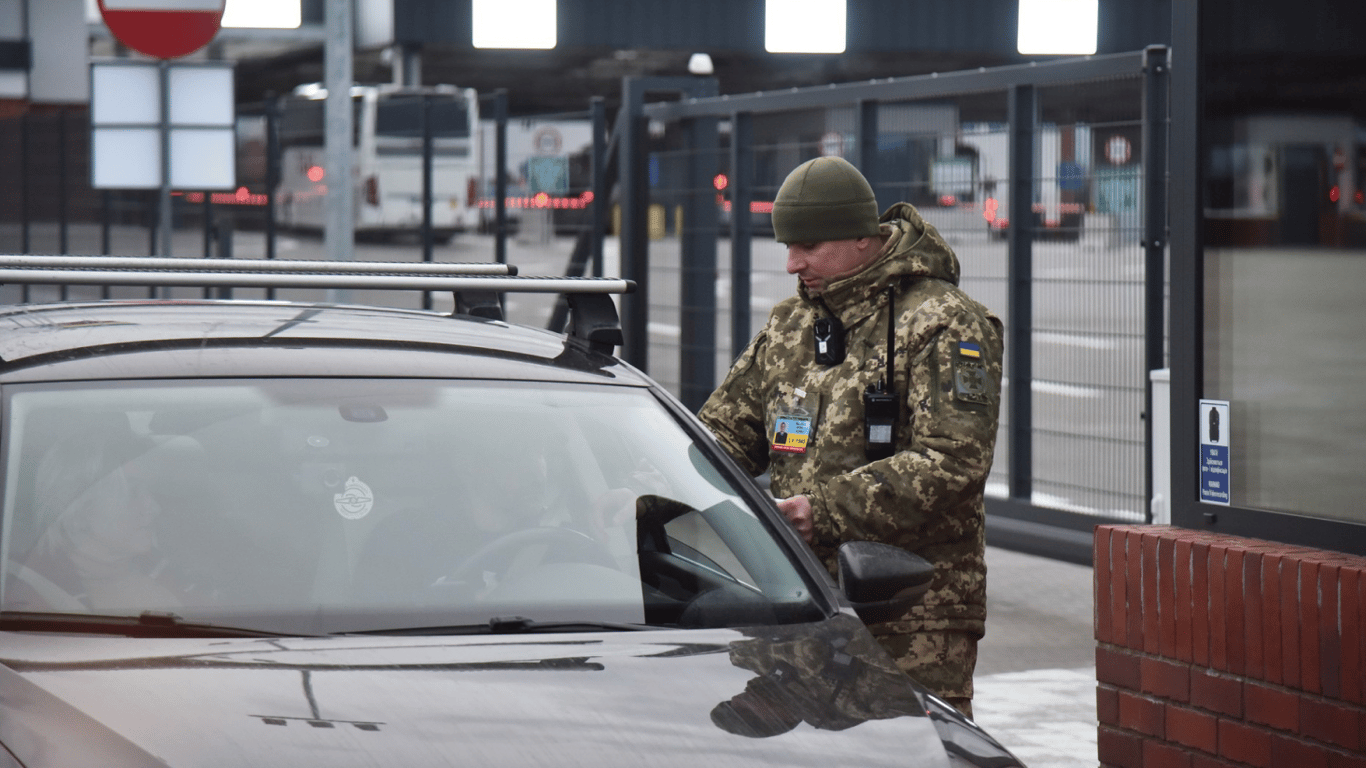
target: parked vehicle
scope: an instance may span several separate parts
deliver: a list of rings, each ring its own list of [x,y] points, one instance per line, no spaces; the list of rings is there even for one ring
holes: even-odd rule
[[[0,282],[441,290],[456,292],[456,314],[310,302],[124,300],[9,306],[0,311],[0,396],[4,410],[0,537],[0,764],[36,768],[79,766],[200,766],[697,765],[1019,766],[1001,744],[901,673],[860,621],[901,611],[927,589],[933,566],[906,551],[863,541],[844,545],[838,586],[784,520],[769,497],[726,456],[696,419],[659,385],[612,354],[622,335],[611,295],[632,289],[629,281],[490,275],[503,265],[263,262],[0,256]],[[567,292],[572,313],[568,334],[515,326],[498,319],[496,292]]]
[[[355,227],[359,236],[418,232],[422,225],[424,119],[432,139],[432,226],[441,239],[478,227],[482,164],[482,141],[479,126],[479,100],[476,91],[448,86],[407,87],[391,85],[353,86]],[[283,226],[319,230],[324,226],[327,185],[324,140],[326,89],[312,85],[299,87],[280,103],[279,134],[281,151],[278,217]]]

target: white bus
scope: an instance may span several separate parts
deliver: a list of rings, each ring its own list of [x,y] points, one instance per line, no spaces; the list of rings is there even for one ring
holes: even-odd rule
[[[461,231],[478,227],[479,220],[478,195],[481,187],[482,153],[478,97],[475,90],[444,86],[365,85],[351,87],[354,110],[354,175],[355,227],[358,235],[382,235],[420,231],[422,224],[423,101],[433,138],[432,167],[432,228],[442,241]],[[320,229],[324,226],[327,183],[324,138],[326,90],[317,84],[300,86],[282,104],[279,123],[281,183],[277,194],[279,222],[287,228]]]

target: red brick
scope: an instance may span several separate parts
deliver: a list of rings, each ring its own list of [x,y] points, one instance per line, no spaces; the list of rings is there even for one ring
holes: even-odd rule
[[[1174,550],[1175,542],[1168,538],[1164,538],[1158,541],[1157,564],[1157,587],[1159,630],[1159,654],[1172,659],[1176,653],[1176,631],[1174,573]]]
[[[1359,697],[1355,702],[1360,703],[1366,703],[1366,610],[1358,609],[1358,622],[1359,642],[1355,644],[1359,651],[1358,657]],[[1366,569],[1360,569],[1358,573],[1358,581],[1356,601],[1357,606],[1366,605]]]
[[[1311,560],[1301,560],[1299,564],[1300,576],[1299,580],[1300,644],[1300,675],[1299,688],[1312,693],[1321,693],[1318,603],[1318,578],[1319,564]]]
[[[1244,674],[1246,667],[1246,644],[1244,564],[1246,552],[1242,549],[1232,547],[1228,549],[1224,573],[1225,579],[1225,618],[1227,670],[1237,674]]]
[[[1143,565],[1142,536],[1138,531],[1132,530],[1126,533],[1126,586],[1127,600],[1125,646],[1140,651],[1143,647],[1143,615],[1142,570]]]
[[[1121,645],[1127,644],[1128,590],[1127,577],[1127,536],[1123,531],[1117,530],[1111,536],[1111,603],[1110,632],[1111,642]]]
[[[1165,706],[1159,701],[1151,697],[1142,696],[1121,690],[1118,694],[1119,725],[1125,729],[1164,739],[1165,715]]]
[[[1165,730],[1167,740],[1200,750],[1210,754],[1216,754],[1218,740],[1217,719],[1212,715],[1184,707],[1170,705],[1166,707]]]
[[[1209,666],[1222,671],[1228,671],[1227,645],[1227,631],[1225,595],[1227,588],[1225,569],[1228,548],[1218,545],[1212,545],[1209,552],[1208,573],[1209,605]]]
[[[1364,703],[1360,683],[1362,671],[1362,650],[1363,638],[1361,630],[1360,589],[1363,572],[1358,568],[1351,567],[1341,569],[1339,579],[1341,599],[1340,604],[1340,619],[1341,677],[1340,696],[1344,701],[1360,704]]]
[[[1244,768],[1229,761],[1216,757],[1198,754],[1192,754],[1192,768]]]
[[[1111,647],[1098,646],[1096,653],[1096,673],[1098,682],[1133,691],[1141,690],[1139,656]]]
[[[1152,654],[1160,653],[1161,628],[1160,623],[1160,601],[1158,589],[1158,575],[1159,567],[1158,554],[1159,536],[1150,534],[1142,536],[1143,547],[1142,552],[1143,565],[1142,574],[1143,616],[1143,651]]]
[[[1283,561],[1280,577],[1281,589],[1280,610],[1282,630],[1282,683],[1288,687],[1295,688],[1300,687],[1300,635],[1299,626],[1301,618],[1298,587],[1299,571],[1299,562],[1287,556]]]
[[[1102,764],[1116,768],[1143,768],[1142,759],[1142,739],[1139,735],[1104,726],[1098,728],[1097,753]]]
[[[1191,581],[1191,560],[1192,550],[1191,543],[1186,540],[1177,540],[1174,550],[1174,587],[1175,591],[1174,612],[1175,647],[1173,654],[1178,661],[1193,662],[1191,647],[1191,624],[1192,604]]]
[[[1265,679],[1263,641],[1263,614],[1262,581],[1263,556],[1260,552],[1250,551],[1244,554],[1243,567],[1243,621],[1242,630],[1244,634],[1245,658],[1243,673],[1250,678]]]
[[[1308,738],[1351,750],[1357,750],[1361,748],[1362,713],[1360,708],[1348,707],[1317,699],[1300,698],[1300,734]]]
[[[1184,703],[1189,701],[1191,674],[1189,667],[1183,664],[1177,664],[1166,660],[1143,657],[1140,661],[1140,682],[1142,691],[1158,697]]]
[[[1327,754],[1326,768],[1366,768],[1366,754],[1358,752],[1349,754],[1330,750]]]
[[[1326,766],[1328,762],[1328,751],[1322,747],[1285,734],[1273,733],[1271,737],[1271,760],[1273,765],[1290,767],[1299,766]]]
[[[1210,552],[1208,544],[1200,542],[1192,545],[1192,661],[1198,665],[1206,665],[1209,661],[1209,614],[1208,563]]]
[[[1247,721],[1268,726],[1275,729],[1292,733],[1298,732],[1299,726],[1300,702],[1298,696],[1286,690],[1264,686],[1250,682],[1245,685],[1243,694],[1244,708],[1244,717]]]
[[[1263,677],[1267,682],[1277,684],[1282,683],[1282,636],[1280,606],[1280,573],[1282,566],[1282,555],[1275,553],[1268,553],[1262,557],[1262,593]]]
[[[1188,751],[1166,743],[1153,740],[1143,740],[1143,768],[1190,768],[1192,759],[1191,755]]]
[[[1109,685],[1097,685],[1096,698],[1097,719],[1100,724],[1114,726],[1119,724],[1118,700],[1119,690]]]
[[[1320,603],[1319,618],[1319,671],[1321,690],[1324,696],[1336,699],[1341,698],[1341,655],[1339,574],[1340,565],[1326,563],[1320,565],[1318,590]]]
[[[1366,703],[1366,611],[1359,611],[1359,633],[1360,641],[1355,645],[1359,650],[1359,671],[1360,683],[1359,687],[1360,697],[1356,703]],[[1358,606],[1366,604],[1366,570],[1359,571],[1357,597],[1356,602]]]
[[[1190,683],[1190,703],[1197,707],[1221,714],[1239,718],[1243,716],[1243,683],[1241,679],[1212,671],[1198,670],[1192,673]]]
[[[1271,764],[1271,734],[1267,731],[1230,720],[1221,719],[1218,724],[1220,754],[1226,758],[1261,768],[1268,768]]]
[[[1093,536],[1093,610],[1094,638],[1099,642],[1113,642],[1110,632],[1111,622],[1111,557],[1110,543],[1111,537],[1111,526],[1096,526]]]

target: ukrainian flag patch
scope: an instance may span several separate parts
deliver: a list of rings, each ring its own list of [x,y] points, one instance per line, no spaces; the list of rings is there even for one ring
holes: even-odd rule
[[[958,349],[959,353],[962,357],[973,358],[981,358],[981,350],[979,345],[969,342],[960,342]]]

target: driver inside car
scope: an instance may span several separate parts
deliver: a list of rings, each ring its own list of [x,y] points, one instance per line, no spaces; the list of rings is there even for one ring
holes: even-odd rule
[[[150,466],[129,456],[127,446],[109,437],[77,435],[57,443],[45,454],[36,471],[36,491],[44,528],[21,564],[13,566],[19,577],[15,592],[7,596],[6,603],[11,609],[66,610],[168,610],[185,604],[186,588],[171,581],[167,564],[158,547],[157,522],[164,510],[151,491]]]

